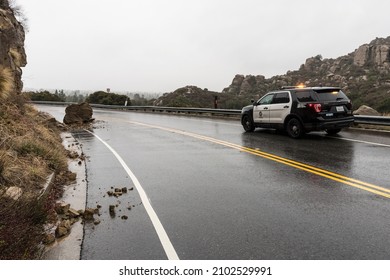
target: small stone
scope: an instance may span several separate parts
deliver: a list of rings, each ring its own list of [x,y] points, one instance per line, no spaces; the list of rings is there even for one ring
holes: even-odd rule
[[[134,187],[129,188],[130,191],[133,191],[134,189]]]
[[[128,206],[127,209],[130,210],[133,208],[130,206]]]
[[[59,225],[59,227],[63,227],[67,229],[68,230],[72,229],[71,228],[71,221],[67,219],[66,220],[62,220]]]
[[[121,189],[122,193],[127,193],[127,189],[128,188],[124,187]]]
[[[118,197],[122,195],[122,192],[115,192],[112,194],[116,197]]]
[[[58,202],[60,203],[56,203],[55,208],[56,213],[59,214],[66,214],[69,210],[70,208],[70,204],[62,203],[64,202]]]
[[[112,191],[107,191],[107,193],[109,196],[113,196],[114,192]]]
[[[68,157],[72,159],[74,159],[78,157],[78,153],[73,151],[74,152],[68,152]]]
[[[124,215],[120,217],[122,218],[120,219],[127,220],[128,218],[128,216]]]
[[[99,219],[95,219],[94,224],[95,225],[101,224],[100,223],[101,221]]]
[[[93,215],[95,214],[95,209],[89,208],[87,208],[84,212],[83,216],[85,220],[92,220],[94,219]]]
[[[57,227],[57,228],[55,232],[56,237],[59,238],[60,238],[67,235],[68,234],[68,230],[66,228],[62,227]]]
[[[55,231],[55,236],[58,238],[62,237],[68,234],[68,230],[67,228],[62,226],[58,226]]]
[[[115,205],[110,205],[109,208],[109,213],[112,218],[116,217],[115,216]]]
[[[43,241],[44,244],[47,245],[53,244],[55,241],[55,235],[53,234],[46,234],[46,235]]]
[[[80,213],[76,210],[72,208],[69,208],[68,213],[69,217],[74,218],[76,218],[80,216]]]

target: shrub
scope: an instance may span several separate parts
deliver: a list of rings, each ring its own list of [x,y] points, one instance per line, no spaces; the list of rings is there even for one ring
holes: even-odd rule
[[[120,95],[113,93],[109,93],[101,91],[99,91],[91,94],[86,98],[86,102],[93,104],[115,105],[124,105],[127,99],[129,101],[129,98],[125,95]],[[130,105],[130,102],[127,104]]]
[[[61,102],[65,102],[64,98],[61,97],[57,94],[53,94],[47,91],[42,91],[38,92],[29,92],[25,94],[33,101],[48,101]]]

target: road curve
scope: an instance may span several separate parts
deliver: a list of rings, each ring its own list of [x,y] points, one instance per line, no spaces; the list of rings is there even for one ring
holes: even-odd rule
[[[81,143],[87,156],[88,196],[88,206],[94,207],[99,204],[102,208],[99,226],[86,224],[82,252],[82,259],[163,259],[170,258],[132,178],[113,152],[117,153],[128,168],[137,178],[168,237],[179,259],[390,259],[389,221],[390,211],[390,183],[389,176],[390,134],[386,133],[350,130],[343,132],[337,137],[328,137],[322,133],[312,133],[299,140],[268,130],[257,130],[253,133],[244,133],[238,121],[166,115],[94,110],[95,123],[92,132],[82,131],[73,133]],[[64,107],[36,106],[41,110],[48,112],[62,120]],[[119,197],[109,197],[106,192],[116,187],[126,187],[133,190]],[[109,214],[109,205],[115,205],[115,216]]]

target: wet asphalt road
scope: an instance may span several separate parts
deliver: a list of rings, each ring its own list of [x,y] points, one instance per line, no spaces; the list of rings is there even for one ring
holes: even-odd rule
[[[296,162],[302,163],[332,172],[382,188],[380,193],[389,194],[390,184],[390,133],[368,132],[352,130],[344,131],[337,137],[331,138],[322,133],[312,133],[299,140],[291,139],[287,136],[270,130],[257,130],[253,133],[244,133],[238,121],[154,114],[94,110],[95,123],[93,131],[119,154],[138,179],[145,191],[180,259],[386,259],[390,259],[390,198],[333,179],[297,168]],[[74,135],[82,143],[84,152],[88,156],[87,163],[88,188],[87,205],[91,207],[102,206],[99,226],[86,224],[81,259],[167,259],[166,255],[136,189],[117,198],[108,196],[106,192],[116,187],[134,187],[127,173],[109,149],[94,136],[85,131],[80,131]],[[62,121],[64,107],[38,106],[42,110],[48,112]],[[257,155],[255,150],[295,161],[290,165]],[[109,205],[117,205],[115,218],[108,213]],[[235,145],[251,148],[252,153],[237,149]],[[183,130],[197,135],[182,135]],[[203,135],[214,139],[200,139]],[[165,128],[176,129],[169,132]]]

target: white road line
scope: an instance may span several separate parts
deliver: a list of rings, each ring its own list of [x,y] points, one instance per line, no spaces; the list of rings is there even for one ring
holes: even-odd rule
[[[355,142],[367,144],[372,145],[386,147],[390,148],[390,145],[378,143],[366,141],[353,139],[349,138],[339,137],[328,136],[324,136],[327,138],[329,138],[341,140]]]
[[[180,260],[165,230],[156,213],[150,203],[150,201],[146,193],[138,180],[134,174],[127,165],[118,153],[108,144],[102,139],[98,136],[90,131],[86,130],[88,132],[93,135],[99,140],[111,151],[121,164],[122,166],[130,177],[140,196],[145,209],[149,216],[155,229],[158,236],[167,256],[169,260]]]

